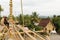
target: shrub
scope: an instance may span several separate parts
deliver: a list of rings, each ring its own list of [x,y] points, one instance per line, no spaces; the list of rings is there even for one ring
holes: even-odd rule
[[[39,26],[35,26],[35,31],[38,31],[43,29],[43,28]]]

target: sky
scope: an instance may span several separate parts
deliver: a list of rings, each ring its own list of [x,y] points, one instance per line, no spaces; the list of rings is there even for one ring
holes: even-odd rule
[[[49,16],[56,15],[60,15],[60,0],[23,0],[23,14],[32,14],[32,12],[37,12],[37,14],[39,14],[41,16]],[[10,12],[9,11],[9,1],[11,0],[0,0],[0,4],[4,10],[4,11],[1,12],[1,15],[4,16],[8,16]],[[22,0],[13,0],[13,15],[15,16],[19,16],[17,15],[21,14],[21,2],[20,1]]]

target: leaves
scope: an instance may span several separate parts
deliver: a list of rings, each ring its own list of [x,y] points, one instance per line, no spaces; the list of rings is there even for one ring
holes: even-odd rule
[[[34,25],[34,23],[38,23],[40,20],[40,19],[37,13],[35,12],[33,12],[32,15],[28,15],[27,13],[27,15],[23,15],[24,19],[24,25],[30,29],[31,30],[33,30],[35,28],[37,30],[43,29],[39,26],[38,27]],[[21,13],[18,17],[18,20],[21,25],[23,24],[22,14]]]
[[[2,7],[1,6],[0,4],[0,21],[1,19],[1,11],[3,11]]]
[[[60,29],[60,16],[54,16],[53,20],[52,20],[56,28],[56,31],[59,31]]]
[[[0,12],[4,10],[2,8],[0,4]]]

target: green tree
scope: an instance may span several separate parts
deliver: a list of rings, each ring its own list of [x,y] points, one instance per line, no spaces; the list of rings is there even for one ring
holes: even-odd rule
[[[24,26],[28,27],[31,31],[32,30],[35,28],[35,30],[40,30],[42,28],[33,24],[35,23],[33,22],[37,22],[41,20],[40,19],[37,13],[35,12],[33,12],[32,15],[28,15],[27,13],[27,15],[23,15],[24,17]],[[23,24],[22,14],[21,13],[18,17],[18,20],[21,25]]]
[[[27,25],[31,23],[30,21],[31,19],[30,15],[26,14],[28,15],[24,15],[24,24]]]
[[[0,21],[2,17],[1,18],[1,13],[3,10],[1,6],[0,4]]]
[[[33,12],[31,16],[30,14],[31,19],[30,20],[30,24],[29,25],[31,26],[27,26],[33,30],[35,29],[36,31],[41,29],[41,27],[37,25],[36,27],[35,23],[39,23],[40,22],[40,18],[38,14],[35,12]]]
[[[0,16],[1,18],[1,13],[3,10],[0,4]]]
[[[53,20],[52,20],[56,28],[57,33],[59,31],[60,33],[60,16],[55,16],[54,14]]]
[[[40,20],[40,19],[39,15],[35,12],[33,12],[31,16],[32,20],[34,20],[34,22],[39,22]]]
[[[21,25],[23,25],[23,22],[22,15],[21,13],[18,17],[18,20]]]

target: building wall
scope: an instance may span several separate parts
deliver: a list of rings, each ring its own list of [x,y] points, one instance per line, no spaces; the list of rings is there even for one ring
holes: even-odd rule
[[[52,29],[55,29],[54,25],[50,22],[49,22],[45,28],[46,28],[47,32],[50,32],[54,30]]]

